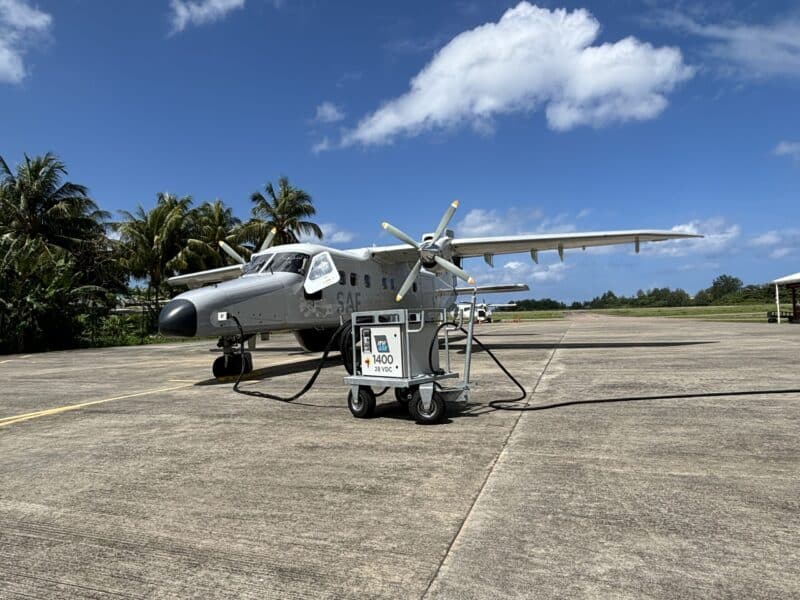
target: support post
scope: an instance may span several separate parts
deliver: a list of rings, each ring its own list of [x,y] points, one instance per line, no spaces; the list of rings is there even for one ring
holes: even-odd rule
[[[780,310],[779,287],[777,283],[775,285],[776,313],[777,315],[777,323],[780,324],[781,322]]]
[[[476,310],[476,300],[477,288],[473,288],[470,309],[470,320],[468,326],[468,333],[466,343],[464,377],[463,381],[465,389],[469,387],[469,383],[473,338],[473,332]]]
[[[794,322],[798,322],[797,297],[797,288],[792,286],[792,317]]]

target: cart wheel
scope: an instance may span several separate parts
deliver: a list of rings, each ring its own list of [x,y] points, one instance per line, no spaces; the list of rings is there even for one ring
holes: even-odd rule
[[[440,422],[445,415],[446,407],[444,400],[438,393],[434,392],[431,399],[430,408],[426,411],[424,407],[419,389],[418,388],[413,391],[413,395],[408,405],[410,415],[420,424],[434,424]]]
[[[355,418],[371,418],[374,414],[376,403],[374,392],[368,387],[359,386],[357,397],[353,398],[352,388],[348,395],[348,407]]]
[[[403,406],[407,406],[413,396],[414,391],[416,387],[409,388],[399,387],[394,389],[394,391],[397,402]]]

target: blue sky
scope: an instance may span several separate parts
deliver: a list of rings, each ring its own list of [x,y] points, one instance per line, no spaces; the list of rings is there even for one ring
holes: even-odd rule
[[[433,229],[452,198],[462,202],[454,222],[457,235],[649,228],[695,231],[708,235],[703,241],[651,245],[636,257],[629,248],[567,253],[563,265],[549,252],[536,267],[525,254],[496,259],[494,270],[477,260],[466,263],[479,282],[528,282],[533,290],[523,296],[585,299],[609,289],[628,294],[655,286],[683,287],[692,294],[723,272],[757,283],[800,270],[800,8],[793,2],[719,3],[713,10],[698,2],[512,2],[326,2],[307,0],[217,0],[122,2],[95,0],[0,0],[0,154],[13,165],[26,153],[56,152],[68,165],[71,180],[85,184],[102,207],[110,211],[152,205],[159,190],[192,195],[197,202],[222,198],[243,218],[250,213],[250,193],[283,175],[312,194],[329,239],[338,248],[393,243],[378,227],[386,219],[415,236]]]

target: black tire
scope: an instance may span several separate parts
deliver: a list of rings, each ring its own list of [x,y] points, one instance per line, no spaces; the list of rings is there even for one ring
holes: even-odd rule
[[[354,400],[353,396],[352,387],[348,395],[348,407],[353,416],[357,418],[371,418],[374,414],[376,405],[376,401],[374,393],[369,387],[363,386],[359,386],[357,396]]]
[[[400,404],[407,407],[413,395],[415,388],[405,388],[399,387],[394,389],[396,401]]]
[[[340,346],[340,351],[345,369],[349,375],[353,375],[353,366],[352,362],[353,342],[352,332],[349,327],[345,332],[341,334]],[[360,364],[360,348],[356,347],[356,362]]]
[[[443,399],[438,393],[434,392],[431,399],[430,409],[426,411],[423,405],[420,390],[416,388],[408,405],[410,415],[418,424],[435,424],[441,422],[445,415],[446,409],[446,404]]]
[[[212,363],[212,372],[215,378],[219,379],[225,377],[234,377],[242,373],[242,359],[241,355],[237,353],[228,355],[227,365],[226,363],[225,356],[220,356]],[[244,353],[244,374],[250,373],[253,369],[252,358],[252,353]]]

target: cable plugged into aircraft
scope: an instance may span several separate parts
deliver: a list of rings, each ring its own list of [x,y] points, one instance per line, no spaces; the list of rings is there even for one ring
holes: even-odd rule
[[[556,250],[563,262],[565,249],[633,243],[638,253],[640,243],[703,236],[667,231],[647,230],[457,238],[448,226],[458,207],[458,201],[453,201],[447,209],[435,231],[424,235],[419,242],[385,221],[381,227],[404,243],[400,245],[341,250],[310,243],[289,244],[271,247],[276,231],[271,232],[248,262],[223,241],[219,245],[237,264],[169,278],[168,285],[191,288],[170,301],[160,312],[159,329],[163,335],[185,337],[218,336],[223,354],[214,361],[212,371],[217,378],[252,371],[252,357],[247,353],[241,355],[234,350],[242,335],[247,339],[261,333],[291,329],[302,347],[311,352],[322,351],[351,312],[395,308],[454,308],[459,293],[505,293],[528,290],[526,285],[476,287],[474,279],[462,268],[463,258],[482,257],[490,266],[494,255],[527,252],[536,263],[540,251]],[[345,354],[352,343],[347,335],[334,343]],[[232,320],[219,315],[235,315],[241,324],[241,332]],[[459,278],[470,287],[457,287]]]

